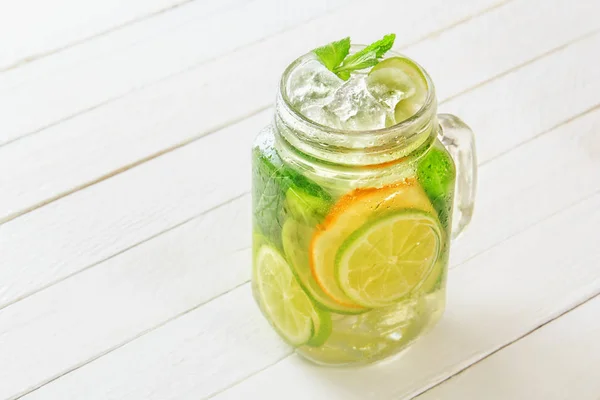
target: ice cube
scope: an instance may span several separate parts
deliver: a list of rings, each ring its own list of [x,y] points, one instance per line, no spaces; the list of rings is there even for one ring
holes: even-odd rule
[[[334,115],[339,119],[340,125],[343,129],[352,130],[368,130],[384,128],[390,117],[393,117],[393,109],[378,101],[369,90],[366,81],[366,75],[360,74],[354,75],[334,92],[330,102],[323,107]]]
[[[323,106],[329,101],[328,97],[332,95],[336,89],[340,87],[344,81],[328,69],[319,61],[315,59],[309,59],[292,71],[288,80],[287,85],[288,97],[293,106],[302,112],[302,108],[309,108],[313,106]]]
[[[411,88],[406,91],[392,88],[384,84],[378,83],[373,83],[375,84],[368,83],[368,88],[370,93],[390,110],[394,110],[397,104],[401,101],[412,96],[416,90],[413,88]]]
[[[307,118],[322,125],[332,128],[338,129],[342,129],[343,127],[340,122],[336,115],[329,111],[321,105],[304,104],[299,109],[302,114]]]

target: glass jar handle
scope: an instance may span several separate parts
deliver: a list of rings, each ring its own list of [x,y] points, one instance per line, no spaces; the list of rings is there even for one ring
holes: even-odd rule
[[[472,130],[462,120],[455,116],[450,114],[439,114],[438,119],[441,128],[438,135],[438,138],[450,153],[456,165],[457,174],[455,191],[452,230],[452,238],[454,239],[462,233],[471,220],[473,210],[476,191],[477,171],[477,165],[474,136]]]

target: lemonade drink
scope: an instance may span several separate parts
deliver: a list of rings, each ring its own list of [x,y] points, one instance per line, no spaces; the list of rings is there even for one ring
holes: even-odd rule
[[[277,101],[275,122],[260,133],[253,148],[253,294],[263,313],[277,332],[304,357],[322,364],[335,365],[371,362],[398,352],[432,326],[443,314],[452,222],[456,173],[454,161],[439,139],[443,139],[437,117],[433,86],[427,74],[412,59],[388,53],[395,37],[390,35],[367,47],[350,47],[349,38],[320,48],[298,59],[284,73]]]

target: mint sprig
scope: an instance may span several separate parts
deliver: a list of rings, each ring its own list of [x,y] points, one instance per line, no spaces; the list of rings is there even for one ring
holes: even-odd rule
[[[350,38],[348,37],[313,50],[314,53],[327,68],[344,80],[348,80],[352,72],[371,67],[377,64],[386,52],[390,50],[395,40],[395,34],[387,34],[382,39],[373,43],[356,53],[349,55],[350,45]]]
[[[330,70],[332,71],[342,63],[344,59],[348,56],[350,48],[350,38],[346,36],[346,38],[333,42],[321,47],[314,49],[313,51],[324,65]]]

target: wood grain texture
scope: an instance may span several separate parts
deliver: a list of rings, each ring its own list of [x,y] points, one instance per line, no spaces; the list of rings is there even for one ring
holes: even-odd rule
[[[9,266],[0,270],[0,306],[10,303],[38,289],[79,271],[204,211],[247,191],[250,187],[247,175],[239,172],[248,170],[250,144],[255,133],[270,120],[270,113],[266,111],[248,120],[230,127],[190,145],[62,199],[0,226],[0,247],[6,249],[0,253],[0,265]],[[595,35],[524,67],[520,72],[507,75],[458,98],[448,104],[450,109],[461,109],[473,117],[475,130],[484,133],[479,141],[479,148],[483,150],[492,148],[490,144],[504,138],[499,147],[508,149],[542,132],[563,119],[577,115],[595,103],[600,79],[592,79],[585,85],[571,85],[583,74],[591,79],[600,73],[593,65],[594,49],[600,45],[600,35]],[[548,96],[549,85],[539,84],[541,90],[523,94],[531,101],[526,102],[502,94],[506,92],[522,90],[526,82],[539,81],[534,78],[540,73],[564,76],[568,83],[552,85],[552,91],[570,90],[574,98],[566,104],[560,96]],[[571,60],[585,60],[587,56],[590,60],[572,69]],[[548,115],[544,120],[530,117],[542,112]],[[491,154],[482,150],[480,159],[487,160]],[[475,107],[481,114],[473,114],[465,105]],[[222,153],[229,156],[227,163],[223,164]],[[507,117],[513,115],[507,132]],[[488,107],[494,101],[495,108]],[[29,243],[37,243],[33,249]],[[224,167],[215,169],[216,164]]]
[[[139,335],[243,283],[249,278],[250,253],[249,198],[244,196],[98,265],[1,311],[0,326],[8,326],[7,332],[1,333],[0,359],[14,359],[10,369],[0,369],[0,382],[6,382],[5,392],[26,390],[27,384],[34,387],[124,344]],[[480,254],[536,223],[600,190],[600,143],[595,134],[600,127],[600,109],[546,134],[483,166],[480,172],[481,186],[477,217],[463,239],[453,245],[452,265],[459,265],[475,254]],[[251,374],[286,353],[279,352],[271,359],[248,368],[243,374]],[[34,337],[38,331],[48,333],[33,344],[23,341],[22,337]],[[560,193],[550,197],[539,194],[555,191],[556,181],[565,182]],[[59,332],[70,331],[76,338],[66,342]],[[561,151],[561,162],[551,165],[551,158]],[[536,166],[519,172],[531,160],[536,160]],[[512,197],[523,200],[511,203]]]
[[[77,114],[111,101],[152,82],[159,80],[253,43],[327,13],[344,4],[351,4],[351,0],[312,0],[300,2],[283,2],[276,0],[227,0],[223,1],[193,1],[171,11],[130,26],[48,58],[0,75],[0,105],[6,112],[0,137],[0,144],[58,123]],[[237,70],[241,60],[228,66],[231,73]]]
[[[254,134],[270,121],[270,115],[264,113],[246,121],[243,126],[233,125],[191,146],[187,146],[101,183],[0,226],[0,266],[0,305],[5,305],[35,290],[57,281],[123,251],[132,246],[248,191],[250,187],[249,177],[250,149]],[[224,151],[230,158],[223,164]]]
[[[5,399],[47,382],[165,322],[228,291],[249,279],[250,239],[250,206],[249,195],[229,203],[104,262],[100,265],[0,311],[0,377],[0,398]]]
[[[133,94],[48,129],[44,132],[0,148],[0,168],[10,163],[14,171],[10,176],[0,177],[0,189],[5,195],[0,198],[0,222],[32,208],[94,182],[135,163],[256,112],[272,104],[278,78],[284,68],[293,58],[320,43],[330,27],[338,27],[329,36],[349,34],[343,21],[357,19],[364,7],[358,5],[340,10],[293,30],[286,32]],[[158,41],[161,47],[141,46],[144,55],[137,54],[126,45],[122,51],[124,59],[102,58],[111,66],[91,62],[92,70],[80,69],[78,64],[63,72],[63,79],[52,81],[31,80],[31,85],[19,88],[17,93],[0,91],[0,105],[11,111],[3,121],[3,132],[10,132],[12,122],[35,123],[43,118],[36,111],[54,113],[56,107],[64,106],[71,111],[87,103],[85,98],[99,91],[112,90],[112,85],[119,86],[119,94],[128,92],[148,73],[155,78],[188,66],[193,62],[182,56],[167,58],[174,66],[153,62],[143,62],[144,68],[136,62],[164,53],[163,48],[180,49],[182,41],[171,37],[171,41]],[[411,12],[418,16],[430,16],[432,22],[420,23],[422,17],[398,28],[394,19],[384,20],[383,29],[395,30],[405,40],[414,40],[435,30],[434,21],[451,24],[484,6],[480,0],[472,0],[439,17],[440,0],[416,3]],[[57,85],[66,82],[74,90],[81,87],[81,92],[67,101],[57,100],[52,108],[47,107],[50,98],[54,98],[59,88],[55,86],[39,94],[46,84]],[[358,37],[374,36],[372,25],[363,22],[354,29]],[[181,51],[202,59],[207,52],[184,47]],[[387,0],[378,6],[393,10],[401,5]],[[378,8],[373,5],[372,16],[364,15],[365,19],[376,18]],[[271,16],[257,8],[253,11],[263,18]],[[90,76],[111,78],[90,80]],[[108,95],[101,95],[98,101],[104,101]],[[237,68],[244,59],[244,69]],[[94,87],[84,83],[92,81]],[[31,103],[39,100],[39,106]],[[205,36],[214,37],[216,32]]]
[[[326,399],[473,398],[593,398],[600,390],[592,372],[600,354],[594,341],[600,327],[589,319],[598,312],[599,276],[600,253],[596,233],[600,220],[600,71],[596,66],[600,44],[599,3],[558,0],[487,0],[404,2],[377,0],[369,4],[347,0],[284,2],[272,0],[158,0],[82,5],[66,0],[48,6],[24,0],[7,15],[0,4],[0,37],[23,38],[0,48],[0,366],[0,398],[152,400],[213,398]],[[424,65],[434,77],[444,112],[455,112],[476,130],[481,166],[475,218],[460,242],[453,244],[447,313],[439,326],[398,358],[362,369],[323,369],[303,361],[275,336],[253,302],[250,289],[249,150],[255,133],[272,119],[271,105],[280,71],[293,57],[323,42],[350,34],[357,41],[366,41],[390,31],[398,33],[398,47]],[[35,31],[15,24],[28,9]]]
[[[549,320],[600,292],[600,279],[595,266],[600,260],[600,250],[595,237],[590,234],[600,222],[600,194],[596,194],[513,237],[451,271],[447,312],[439,327],[406,351],[402,357],[380,364],[364,368],[333,369],[318,367],[301,360],[298,356],[285,357],[287,349],[280,347],[280,341],[269,342],[262,331],[255,333],[242,323],[237,324],[231,320],[232,310],[240,309],[251,315],[254,308],[248,306],[252,301],[248,285],[233,291],[226,298],[229,309],[213,306],[213,302],[189,313],[185,318],[191,328],[202,331],[202,327],[211,326],[211,335],[183,339],[172,333],[183,322],[176,320],[37,390],[24,398],[99,399],[160,399],[164,387],[170,387],[169,398],[201,398],[217,393],[229,385],[242,382],[217,396],[217,399],[261,398],[266,399],[329,399],[333,398],[366,399],[404,398],[422,391]],[[213,359],[220,378],[209,383],[206,378],[213,370],[208,364],[198,365],[215,346],[221,350],[220,356]],[[248,362],[245,358],[245,347],[260,349],[271,356]],[[206,384],[190,387],[189,381],[192,376]],[[252,323],[261,326],[259,317]],[[226,340],[232,346],[220,346]],[[243,341],[242,349],[234,344]],[[244,380],[249,373],[256,375]],[[566,233],[565,226],[573,227]],[[573,219],[580,223],[572,226]]]
[[[253,134],[268,121],[270,115],[266,112],[248,121],[231,127],[216,135],[212,135],[199,142],[159,158],[152,162],[89,188],[6,224],[0,226],[0,242],[5,250],[0,255],[0,264],[10,266],[1,270],[2,280],[0,295],[3,304],[7,304],[31,292],[79,271],[210,208],[247,191],[249,187],[247,178],[237,172],[247,170],[249,157],[248,150]],[[561,52],[528,65],[523,71],[545,69],[551,70],[562,63]],[[576,44],[577,54],[569,47],[563,51],[570,57],[584,57],[597,42],[597,37]],[[488,111],[488,121],[483,130],[492,134],[485,135],[486,140],[494,140],[495,124],[501,124],[504,116]],[[491,86],[502,88],[522,84],[510,75],[483,87],[465,96],[475,95]],[[516,121],[514,130],[527,136],[529,117],[519,109],[521,119]],[[223,150],[231,154],[231,162],[216,173],[210,168],[219,164]],[[593,101],[593,92],[579,98],[584,106]],[[541,99],[523,106],[534,113]],[[512,145],[519,144],[519,137],[512,136]],[[159,186],[155,183],[163,181],[169,186]],[[37,244],[32,249],[29,240]],[[569,107],[575,108],[577,104],[573,102]],[[503,102],[499,107],[509,107]]]
[[[95,182],[162,151],[207,133],[233,119],[242,118],[272,103],[277,76],[294,53],[286,51],[272,55],[272,48],[285,45],[283,41],[275,45],[262,43],[243,52],[246,56],[238,52],[228,58],[229,62],[218,62],[219,66],[203,74],[209,66],[199,67],[196,71],[133,95],[50,129],[40,137],[30,137],[0,149],[0,168],[11,165],[14,172],[3,180],[0,176],[0,189],[5,195],[0,198],[0,222]],[[551,10],[564,8],[566,12],[561,15],[553,12],[537,13],[538,19],[531,24],[531,6],[529,2],[512,2],[447,31],[441,35],[408,48],[407,52],[423,62],[436,79],[441,99],[453,96],[466,88],[476,85],[590,32],[597,23],[585,7],[568,7],[565,0],[555,0]],[[528,40],[520,46],[505,40],[505,20],[515,25],[515,34],[525,37],[540,38],[533,47]],[[311,35],[300,35],[293,31],[286,40],[294,43],[294,51],[301,52],[313,45]],[[248,85],[250,80],[257,83],[251,92],[238,95],[248,100],[232,107],[230,93]],[[231,84],[232,69],[237,69],[236,56],[240,59],[256,59],[258,63],[234,74],[242,77]],[[545,34],[561,20],[580,19],[579,24],[568,24],[570,28],[559,34]],[[470,54],[482,54],[472,66],[465,65],[464,60]],[[482,30],[482,26],[492,26],[496,29]],[[255,71],[265,71],[263,75],[256,77]],[[215,110],[209,116],[202,110]],[[214,101],[210,104],[205,101],[207,97]],[[25,159],[32,160],[26,163],[18,162]],[[215,105],[215,98],[222,102]],[[453,49],[464,49],[460,53]],[[276,63],[279,70],[272,67]]]
[[[476,399],[503,400],[507,399],[522,400],[536,399],[559,400],[598,400],[600,393],[600,382],[597,378],[597,367],[600,362],[600,318],[600,296],[591,300],[490,357],[417,398],[419,400],[451,400]]]
[[[132,169],[125,180],[119,175],[95,185],[0,226],[0,245],[9,249],[0,254],[0,265],[9,265],[14,271],[0,270],[0,307],[108,257],[184,220],[248,190],[247,175],[240,175],[249,156],[250,143],[257,131],[271,119],[268,111],[239,124],[229,127],[223,131],[237,132],[241,140],[231,140],[232,135],[212,134],[196,146],[208,152],[184,164],[177,160],[185,153],[166,154],[144,179]],[[73,176],[91,168],[96,173],[114,160],[118,161],[113,167],[124,165],[122,157],[136,159],[150,149],[161,151],[175,140],[192,136],[201,125],[207,128],[224,120],[221,112],[207,113],[219,102],[231,98],[218,83],[209,90],[186,75],[181,75],[176,82],[164,82],[151,93],[141,92],[128,97],[126,102],[90,113],[84,120],[72,120],[62,124],[69,133],[66,138],[51,132],[34,138],[41,153],[54,149],[80,149],[66,164],[54,157],[61,165],[62,177]],[[246,79],[236,83],[240,88],[256,83],[261,91],[245,90],[240,96],[238,106],[253,111],[255,96],[265,96],[265,105],[271,102],[275,87],[264,83],[262,74],[253,80],[241,73],[230,79]],[[23,240],[24,236],[40,242],[33,251]],[[281,69],[266,71],[274,83]],[[156,185],[162,178],[168,180],[169,189]],[[48,143],[43,138],[59,137],[61,141]],[[174,174],[172,162],[184,169]],[[51,179],[38,184],[42,191]],[[34,160],[41,157],[28,151],[29,157]],[[264,91],[263,84],[274,90],[268,94]],[[104,141],[108,136],[118,139],[109,143]],[[222,154],[228,154],[228,162],[223,164]],[[148,217],[154,221],[154,226],[143,221]],[[97,197],[100,192],[106,193],[107,199]],[[91,147],[87,145],[96,139],[101,140]],[[213,165],[225,166],[215,172]],[[4,179],[15,182],[12,174]],[[81,207],[76,205],[81,201],[89,205]],[[224,141],[213,136],[228,137]],[[207,111],[199,115],[198,109]],[[424,7],[421,12],[432,10]]]
[[[217,400],[250,398],[271,399],[330,399],[334,398],[355,399],[404,399],[409,398],[444,380],[503,346],[517,339],[573,307],[600,293],[600,278],[597,267],[600,260],[600,249],[594,234],[600,221],[600,193],[591,197],[512,237],[450,272],[447,310],[440,324],[430,333],[404,352],[402,356],[374,366],[354,369],[338,369],[320,368],[309,364],[294,355],[249,378],[213,398]],[[55,387],[64,389],[46,393],[53,395],[67,393],[78,385],[84,374],[82,369],[80,374],[74,373],[70,382],[57,381]],[[90,377],[87,386],[90,391],[93,384]]]
[[[575,115],[600,104],[596,88],[592,89],[595,93],[588,92],[596,82],[600,82],[600,68],[587,68],[584,53],[593,52],[600,46],[600,35],[596,33],[549,55],[546,59],[552,59],[556,63],[535,62],[505,76],[491,84],[485,86],[467,96],[460,96],[444,104],[441,109],[461,116],[481,136],[485,135],[488,140],[478,142],[478,156],[483,159],[490,159],[511,149],[516,141],[525,141]],[[548,80],[552,77],[561,77],[550,84]],[[495,122],[490,130],[489,123],[491,117]],[[564,97],[567,92],[569,97],[568,102]],[[597,56],[593,54],[592,59],[596,60]]]
[[[204,307],[194,310],[169,324],[159,331],[154,331],[122,348],[130,358],[124,361],[128,364],[121,364],[110,356],[101,358],[96,362],[107,367],[101,376],[94,376],[95,386],[79,389],[92,382],[84,381],[82,386],[68,388],[66,393],[48,392],[45,386],[22,398],[57,399],[96,399],[197,400],[228,384],[232,380],[243,379],[248,371],[289,354],[290,350],[277,336],[262,316],[252,301],[249,284],[219,298]],[[159,345],[166,337],[173,346]]]
[[[189,2],[189,0],[140,0],[123,2],[116,0],[107,0],[99,2],[86,3],[73,0],[64,0],[49,2],[43,2],[32,0],[22,0],[18,1],[8,1],[0,3],[0,35],[3,39],[0,54],[0,72],[9,69],[80,43],[91,38],[162,12]]]

